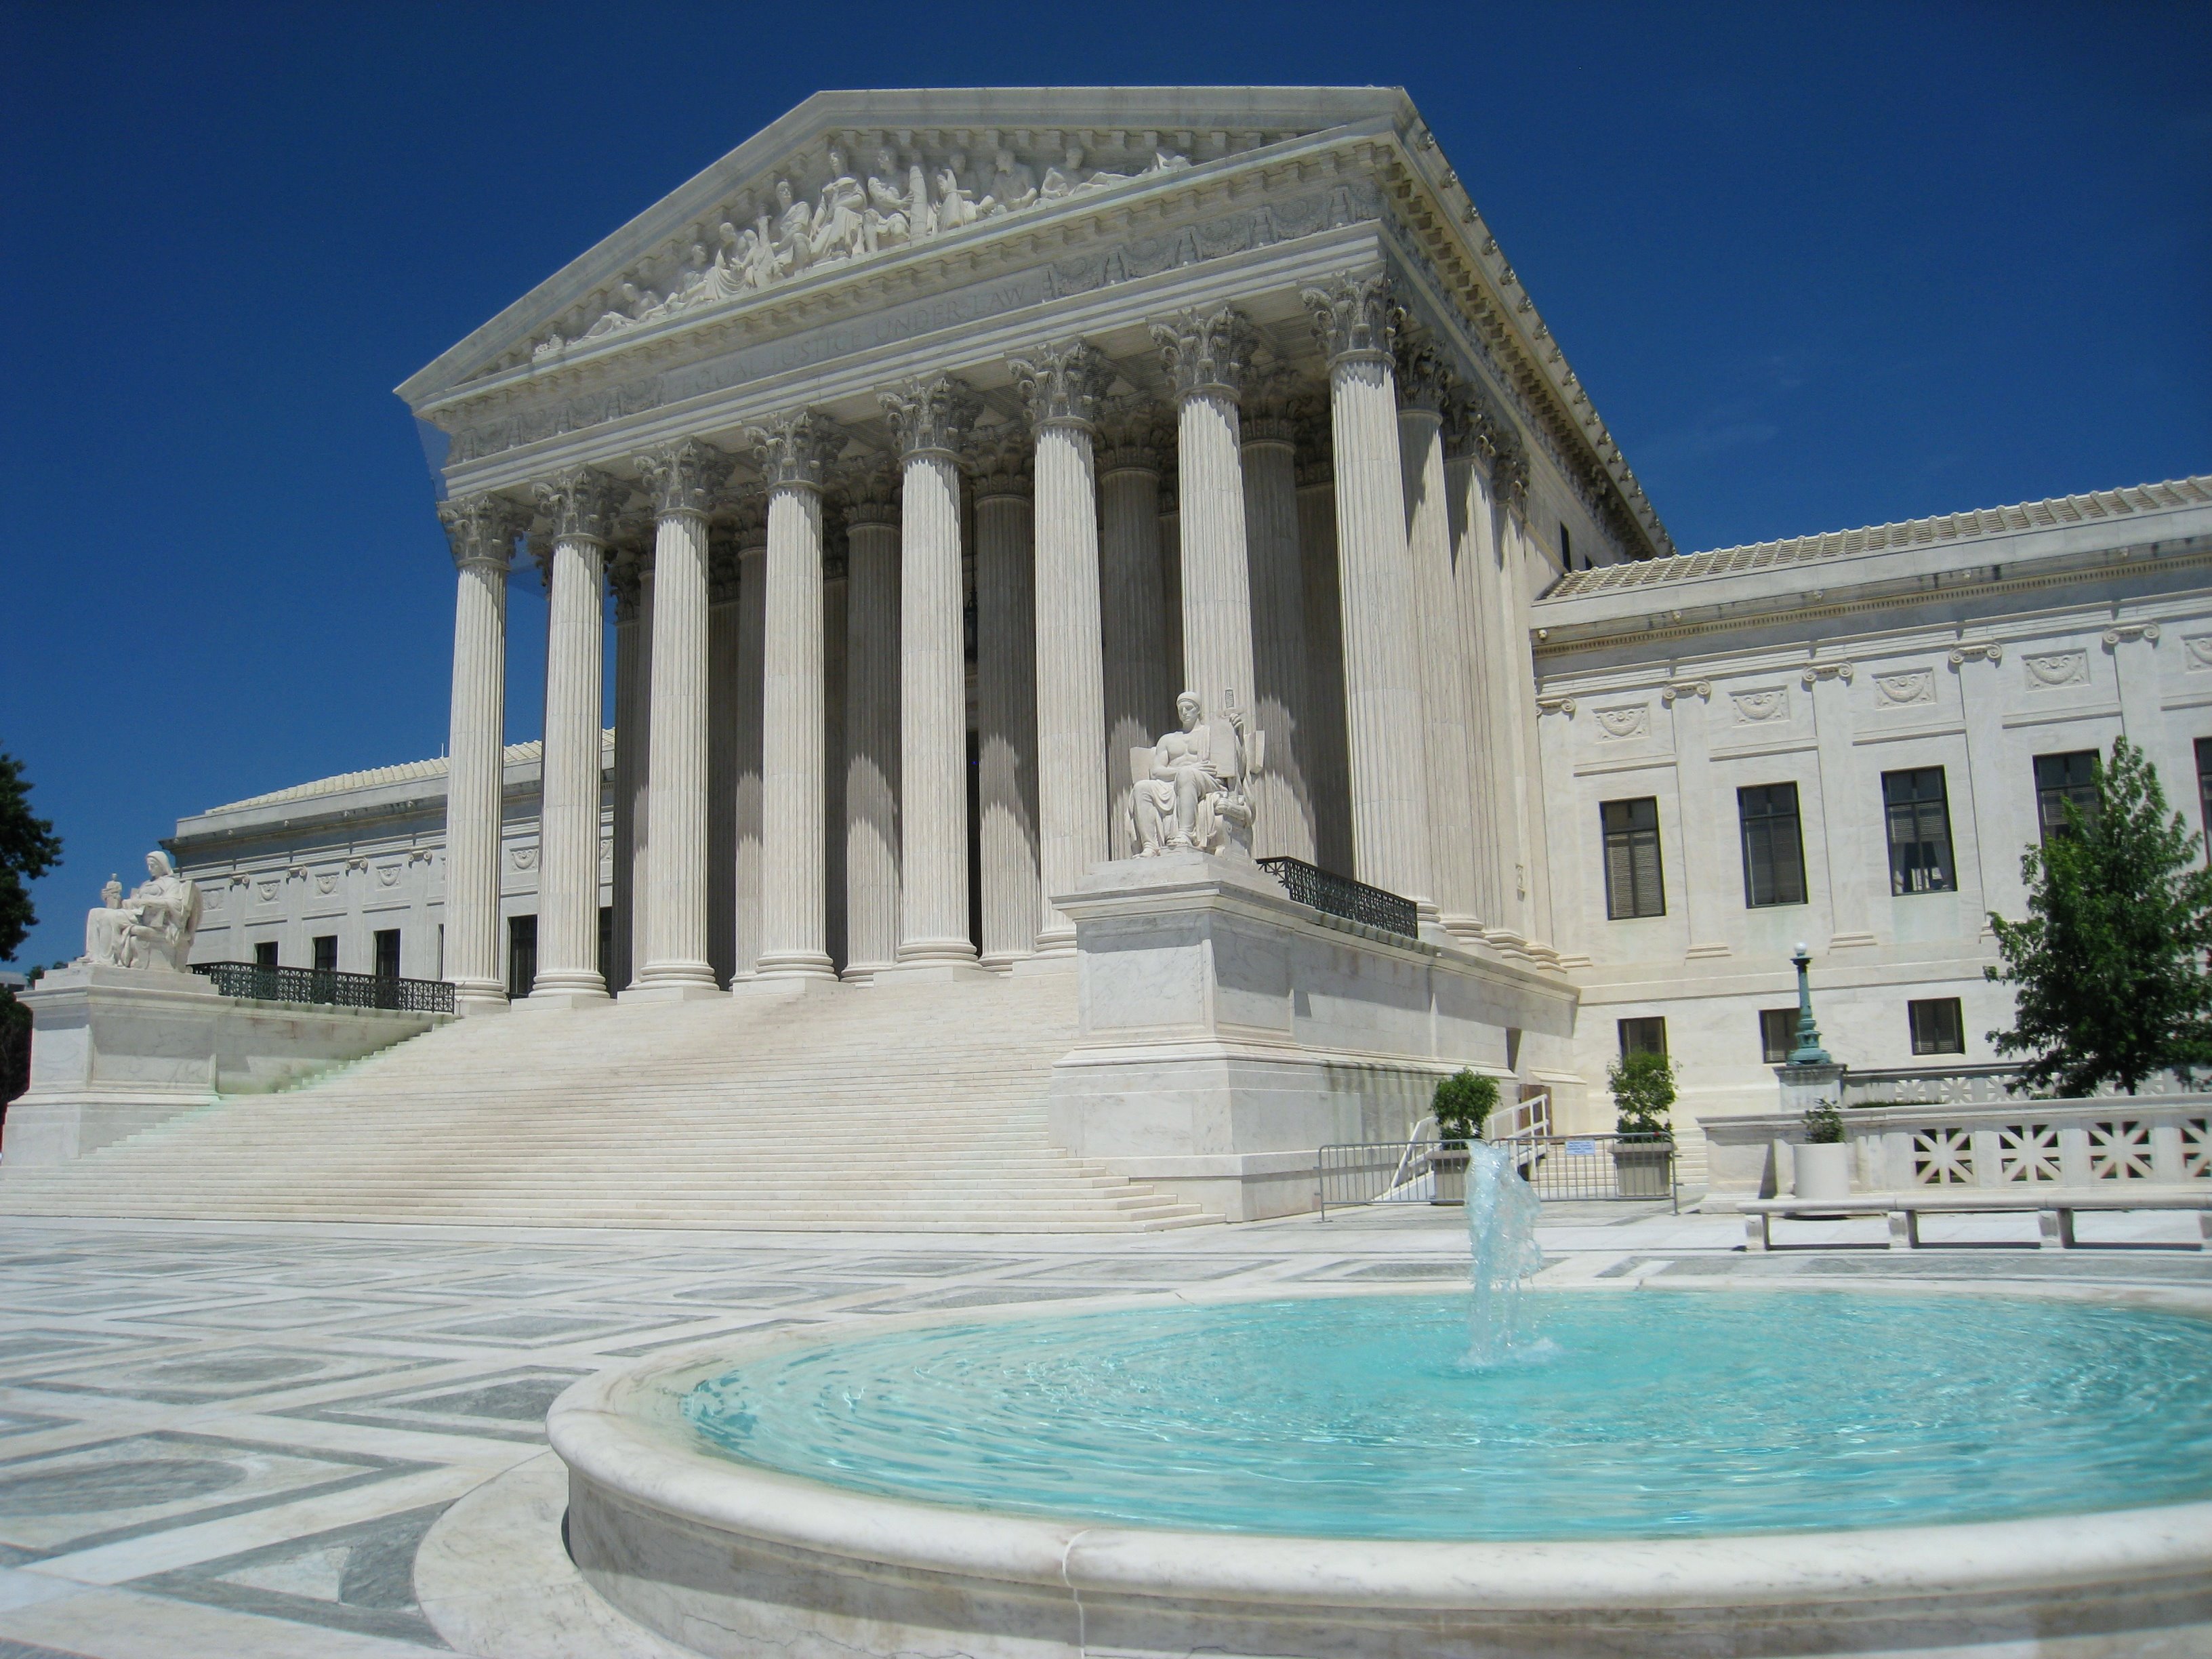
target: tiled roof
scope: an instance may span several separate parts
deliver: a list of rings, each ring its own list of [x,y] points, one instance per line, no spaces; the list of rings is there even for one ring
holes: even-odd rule
[[[1547,600],[1583,597],[1711,575],[1726,574],[1782,565],[2116,518],[2154,509],[2212,503],[2212,475],[2182,479],[1697,553],[1616,564],[1567,574],[1543,596]]]
[[[356,790],[421,780],[445,777],[448,771],[448,760],[444,757],[333,775],[208,809],[210,813],[261,807],[310,799]],[[541,739],[506,745],[503,753],[504,765],[538,761],[543,750]],[[615,733],[611,729],[603,733],[602,751],[611,749]]]

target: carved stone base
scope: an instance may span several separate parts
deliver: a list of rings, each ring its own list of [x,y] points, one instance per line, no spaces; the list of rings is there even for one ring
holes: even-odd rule
[[[1180,851],[1097,866],[1074,892],[1053,900],[1078,926],[1082,1036],[1055,1068],[1048,1111],[1055,1139],[1078,1155],[1234,1220],[1299,1212],[1314,1208],[1314,1152],[1321,1145],[1401,1140],[1427,1109],[1437,1080],[1464,1066],[1505,1077],[1507,1028],[1522,1031],[1524,1064],[1547,1042],[1564,1045],[1572,1030],[1574,993],[1532,970],[1327,917],[1292,901],[1267,872],[1241,860]]]

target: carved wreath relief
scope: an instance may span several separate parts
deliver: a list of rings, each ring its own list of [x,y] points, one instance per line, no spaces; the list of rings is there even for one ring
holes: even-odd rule
[[[1778,687],[1731,694],[1731,698],[1739,724],[1768,723],[1787,720],[1789,712],[1787,688]]]
[[[1880,673],[1874,677],[1876,706],[1883,708],[1935,703],[1936,700],[1933,670],[1920,669],[1889,673]]]
[[[1649,705],[1640,704],[1595,710],[1597,724],[1600,741],[1624,741],[1649,736]]]
[[[2086,651],[2070,651],[2024,656],[2023,659],[2031,688],[2053,688],[2087,683],[2089,679]]]

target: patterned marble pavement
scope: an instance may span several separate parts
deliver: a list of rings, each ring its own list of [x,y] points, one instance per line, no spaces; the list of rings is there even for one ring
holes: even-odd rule
[[[1466,1261],[1457,1212],[1403,1207],[1128,1238],[616,1233],[493,1229],[9,1221],[0,1226],[0,1659],[355,1659],[454,1650],[416,1599],[417,1549],[449,1506],[511,1474],[557,1507],[557,1464],[540,1468],[546,1407],[576,1376],[662,1347],[781,1323],[1227,1285],[1458,1279]],[[2109,1247],[2060,1255],[2027,1249],[2033,1218],[1960,1218],[1934,1231],[1982,1248],[1893,1255],[1875,1221],[1804,1226],[1783,1237],[1802,1248],[1747,1258],[1735,1217],[1671,1216],[1661,1206],[1553,1206],[1545,1215],[1546,1278],[1558,1282],[1685,1277],[2004,1279],[2212,1286],[2212,1259],[2155,1246],[2193,1238],[2191,1218],[2100,1218],[2084,1225]],[[499,1620],[478,1608],[459,1650],[495,1656],[532,1650],[523,1633],[479,1640]]]

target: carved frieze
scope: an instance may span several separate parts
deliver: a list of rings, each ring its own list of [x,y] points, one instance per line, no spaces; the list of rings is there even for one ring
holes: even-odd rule
[[[1648,704],[1639,703],[1594,710],[1599,741],[1620,742],[1647,738],[1650,734],[1650,712]]]
[[[2183,641],[2185,655],[2185,672],[2212,672],[2212,635],[2185,636]]]
[[[1764,724],[1786,720],[1790,716],[1789,695],[1785,686],[1730,693],[1737,724]]]
[[[1876,673],[1873,678],[1875,706],[1881,708],[1935,703],[1936,700],[1934,671],[1928,668]]]
[[[2086,651],[2062,651],[2023,655],[2022,661],[2030,689],[2053,689],[2088,683],[2089,677]]]

